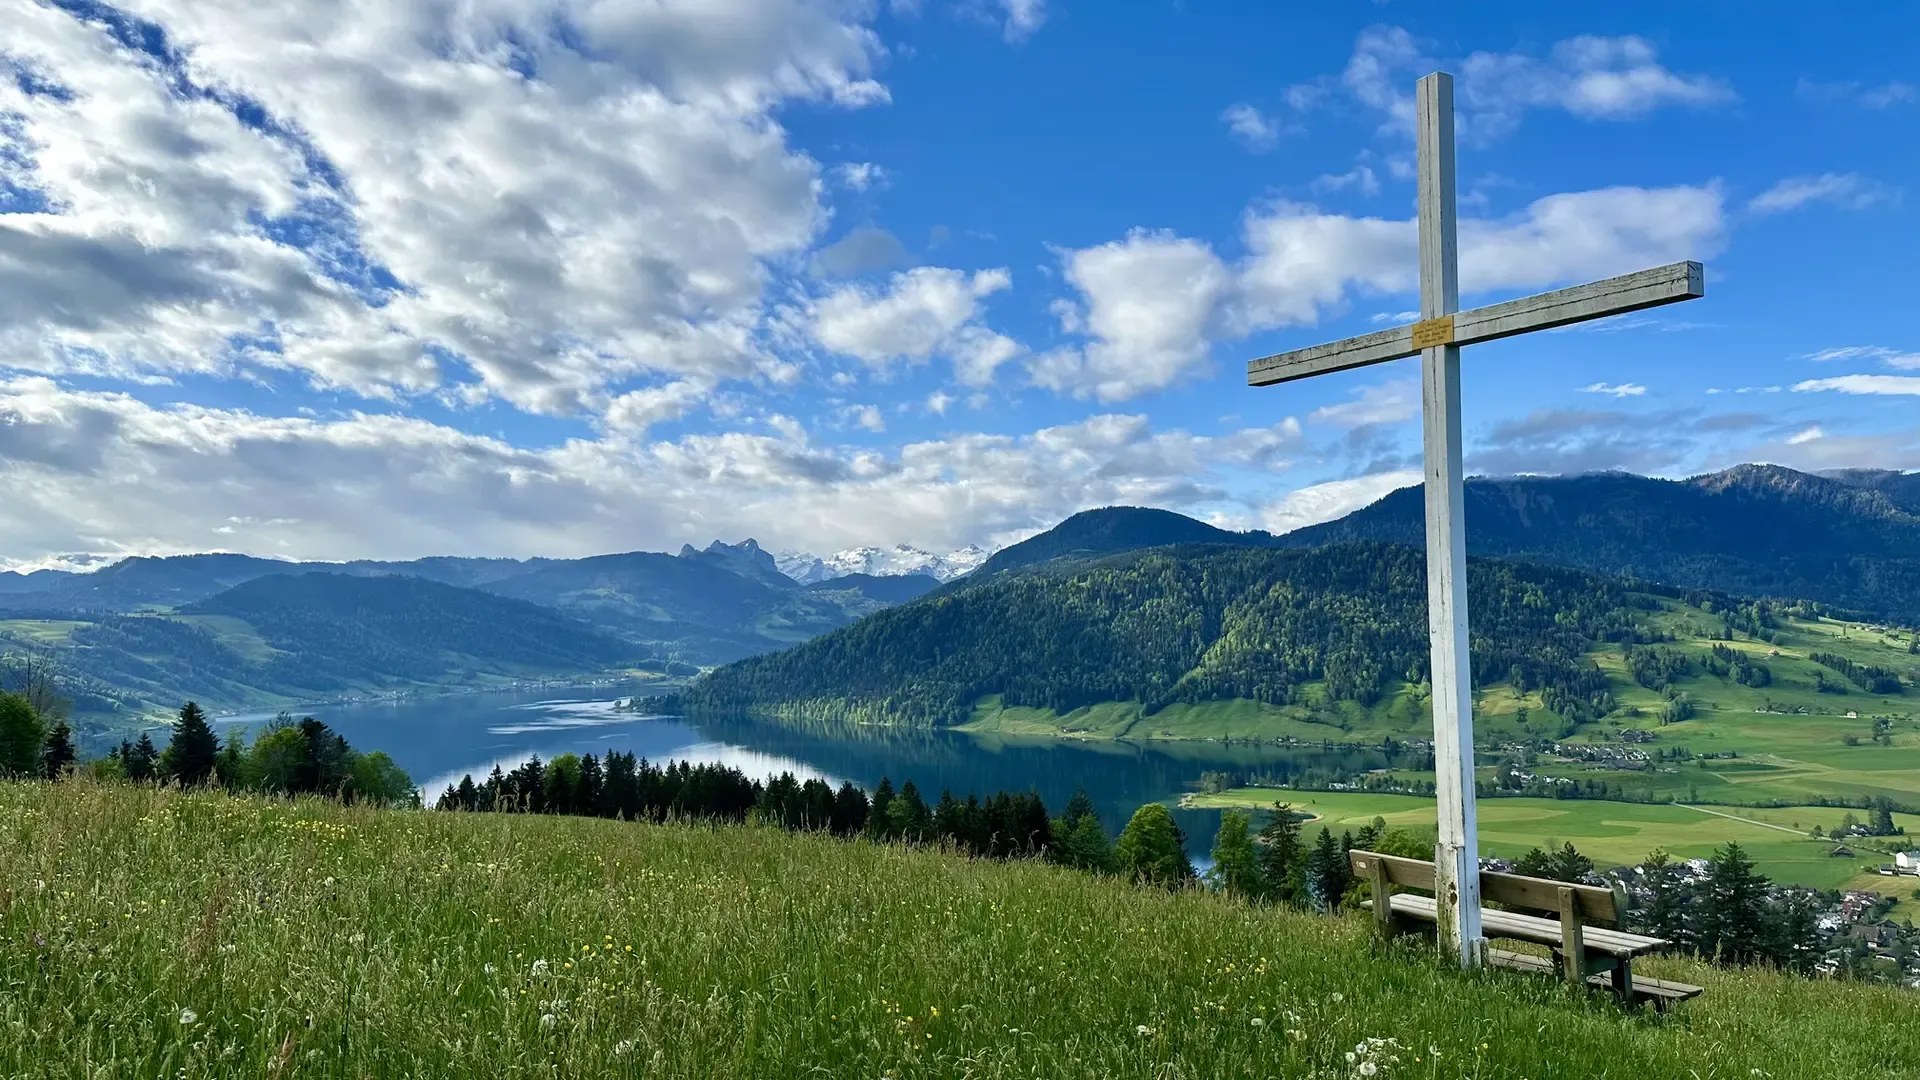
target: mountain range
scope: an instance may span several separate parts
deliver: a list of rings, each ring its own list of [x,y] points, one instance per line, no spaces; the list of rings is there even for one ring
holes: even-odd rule
[[[860,574],[878,576],[924,574],[943,582],[962,576],[977,568],[988,559],[990,552],[977,545],[971,545],[940,555],[903,544],[888,549],[866,546],[845,550],[823,557],[803,552],[784,552],[774,556],[780,571],[800,582],[811,584],[837,577]]]
[[[537,674],[565,676],[612,669],[691,670],[788,648],[925,596],[925,604],[1054,566],[1161,548],[1178,561],[1223,548],[1298,549],[1361,542],[1416,549],[1424,538],[1422,491],[1410,487],[1332,522],[1282,535],[1224,530],[1163,509],[1112,507],[1078,513],[1040,534],[991,555],[972,547],[938,557],[913,548],[855,549],[824,559],[772,554],[755,541],[568,559],[427,558],[409,561],[287,562],[230,553],[127,559],[90,573],[0,574],[0,654],[35,643],[59,651],[84,712],[172,708],[187,695],[219,708],[315,697],[317,677],[335,694],[478,683]],[[1871,469],[1817,476],[1772,466],[1744,466],[1678,482],[1622,474],[1469,480],[1465,490],[1470,553],[1736,595],[1802,598],[1907,624],[1920,622],[1920,476]]]

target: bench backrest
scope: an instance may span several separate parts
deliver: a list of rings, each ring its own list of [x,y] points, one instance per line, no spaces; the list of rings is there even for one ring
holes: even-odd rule
[[[1479,876],[1482,900],[1557,913],[1561,907],[1561,889],[1571,890],[1581,922],[1612,926],[1620,915],[1612,889],[1482,870]],[[1377,868],[1387,884],[1431,892],[1435,886],[1435,868],[1432,862],[1353,849],[1349,854],[1351,870],[1357,879],[1374,880]]]

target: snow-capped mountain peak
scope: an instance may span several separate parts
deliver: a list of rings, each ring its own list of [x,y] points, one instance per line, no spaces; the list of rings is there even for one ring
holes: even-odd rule
[[[844,550],[822,558],[805,552],[786,552],[775,555],[775,561],[781,571],[804,584],[854,574],[893,576],[920,573],[945,581],[962,575],[979,566],[991,553],[975,544],[941,555],[902,544],[889,549],[866,546]]]

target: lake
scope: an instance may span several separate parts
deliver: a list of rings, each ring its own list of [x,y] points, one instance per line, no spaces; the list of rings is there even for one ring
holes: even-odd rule
[[[757,779],[785,771],[838,784],[846,779],[870,791],[886,776],[897,787],[911,779],[931,805],[946,788],[963,800],[968,793],[1037,790],[1055,814],[1077,789],[1086,789],[1110,835],[1116,835],[1140,804],[1177,799],[1211,770],[1283,780],[1314,772],[1385,766],[1387,759],[1378,749],[1308,749],[1237,743],[1083,741],[868,727],[805,731],[770,722],[701,722],[616,712],[609,687],[569,692],[550,689],[318,707],[295,713],[320,718],[360,750],[384,750],[417,782],[428,805],[466,773],[481,781],[496,764],[508,771],[536,753],[545,761],[564,753],[630,752],[658,763],[673,760],[730,764]],[[1174,809],[1176,820],[1188,836],[1189,854],[1202,863],[1219,822],[1219,811]],[[270,716],[223,717],[215,722],[222,731],[260,726]]]

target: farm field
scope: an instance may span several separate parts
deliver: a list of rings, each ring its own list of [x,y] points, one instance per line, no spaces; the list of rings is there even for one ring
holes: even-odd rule
[[[1413,942],[1380,949],[1364,916],[1330,918],[1242,904],[1202,892],[1152,890],[1038,863],[977,862],[941,853],[747,827],[654,826],[585,818],[402,811],[69,783],[0,786],[0,1041],[0,1075],[66,1078],[173,1076],[1048,1077],[1358,1076],[1345,1056],[1366,1039],[1395,1040],[1384,1076],[1547,1080],[1604,1075],[1742,1080],[1754,1077],[1909,1077],[1920,1048],[1910,991],[1651,958],[1645,972],[1705,986],[1706,993],[1664,1020],[1543,978],[1501,971],[1465,976]]]
[[[1849,842],[1857,858],[1832,857],[1833,843],[1809,839],[1805,832],[1818,824],[1824,831],[1838,826],[1847,810],[1824,807],[1799,807],[1752,810],[1742,808],[1523,798],[1497,798],[1478,801],[1481,854],[1511,859],[1536,846],[1548,848],[1568,841],[1601,866],[1637,863],[1657,847],[1678,858],[1703,858],[1728,841],[1738,842],[1754,859],[1762,872],[1780,882],[1827,888],[1849,887],[1874,888],[1901,897],[1920,884],[1920,879],[1880,877],[1876,867],[1891,860],[1865,847],[1863,837]],[[1215,794],[1194,794],[1183,800],[1186,806],[1269,810],[1276,801],[1285,802],[1337,831],[1360,828],[1379,816],[1392,825],[1431,829],[1437,816],[1433,799],[1410,795],[1241,788]],[[1895,815],[1896,824],[1920,834],[1920,815]]]

